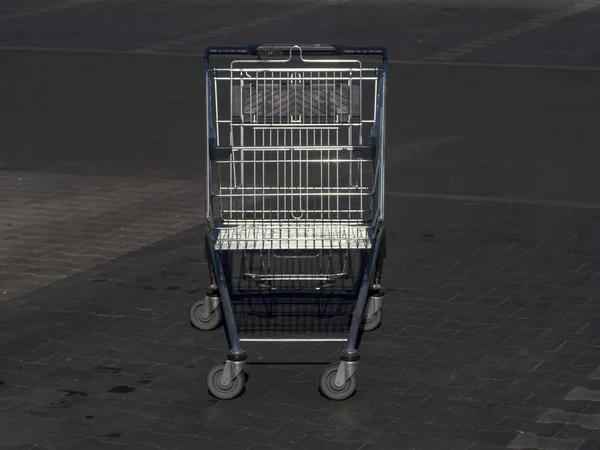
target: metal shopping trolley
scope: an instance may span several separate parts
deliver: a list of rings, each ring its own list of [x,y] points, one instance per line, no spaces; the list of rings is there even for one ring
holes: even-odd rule
[[[244,367],[248,357],[240,342],[312,342],[333,341],[346,342],[339,363],[329,366],[320,378],[320,390],[328,399],[343,400],[355,393],[359,341],[362,333],[379,327],[384,292],[381,286],[381,272],[385,256],[384,213],[384,149],[386,74],[386,52],[384,48],[351,48],[334,45],[261,45],[245,47],[213,47],[206,49],[207,154],[206,193],[207,210],[206,255],[212,281],[205,298],[190,306],[190,323],[200,330],[212,330],[224,323],[229,346],[226,362],[212,369],[208,376],[208,391],[217,398],[228,399],[241,395],[245,384]],[[308,323],[316,316],[328,320],[341,317],[345,329],[343,337],[330,337]],[[290,325],[290,315],[300,317],[286,337],[268,332],[271,324],[278,322]],[[238,325],[251,317],[268,325],[255,327],[245,338]]]

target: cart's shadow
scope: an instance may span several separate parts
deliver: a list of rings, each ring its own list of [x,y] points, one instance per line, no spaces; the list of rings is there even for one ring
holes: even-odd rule
[[[330,251],[316,253],[305,258],[299,258],[294,255],[289,257],[263,252],[224,252],[223,263],[237,327],[241,334],[256,338],[290,337],[299,338],[308,337],[346,338],[355,304],[359,294],[368,253],[360,251]],[[281,277],[276,280],[273,274]]]
[[[323,361],[319,362],[311,361],[304,361],[282,362],[275,362],[263,361],[259,362],[253,361],[248,361],[246,364],[250,366],[322,366],[329,365],[330,362]]]

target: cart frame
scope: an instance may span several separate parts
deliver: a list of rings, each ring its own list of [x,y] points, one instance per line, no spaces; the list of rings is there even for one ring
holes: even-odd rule
[[[234,398],[243,391],[245,382],[243,372],[247,356],[240,343],[261,341],[278,342],[346,342],[338,363],[329,367],[321,377],[320,388],[323,395],[334,400],[346,399],[355,392],[360,334],[379,326],[384,292],[380,281],[386,250],[384,225],[385,107],[387,54],[383,47],[347,47],[326,44],[310,45],[256,45],[245,47],[208,47],[205,54],[206,104],[206,215],[205,256],[209,265],[211,282],[205,298],[190,307],[191,324],[200,330],[212,330],[223,322],[229,347],[225,364],[214,367],[207,378],[210,394],[222,399]],[[275,273],[266,259],[284,252],[294,258],[351,250],[368,251],[347,339],[311,337],[239,338],[222,256],[226,252],[253,252],[260,257],[259,272],[246,271],[244,278],[274,291],[285,285],[296,286],[300,283],[312,283],[317,289],[334,284],[345,275],[345,270],[319,269],[307,274]],[[225,57],[230,67],[211,66],[211,57]],[[366,84],[372,87],[373,108],[366,110]],[[226,101],[219,103],[228,83],[230,88]],[[377,65],[364,65],[366,58],[376,59]]]

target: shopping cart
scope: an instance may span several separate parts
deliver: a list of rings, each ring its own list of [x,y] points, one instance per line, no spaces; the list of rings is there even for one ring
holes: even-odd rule
[[[210,270],[211,282],[206,297],[190,306],[191,324],[201,330],[215,330],[223,321],[230,349],[225,363],[213,368],[208,375],[208,392],[220,399],[234,398],[244,391],[247,354],[241,347],[241,342],[346,342],[339,363],[329,366],[320,379],[320,390],[328,399],[345,400],[355,392],[359,342],[362,332],[376,329],[381,322],[384,292],[380,283],[385,250],[384,218],[384,149],[386,70],[386,52],[384,48],[351,48],[334,45],[259,45],[246,47],[211,47],[206,50],[207,151],[206,196],[207,207],[206,256]],[[311,314],[329,318],[345,316],[346,336],[334,338],[312,334],[316,328],[297,326],[288,337],[260,334],[240,339],[239,320],[250,316],[275,321],[282,305],[296,305],[288,313],[301,304],[314,306]],[[265,308],[249,307],[242,317],[234,308],[245,303],[255,299]],[[335,302],[340,296],[351,302],[350,310]]]

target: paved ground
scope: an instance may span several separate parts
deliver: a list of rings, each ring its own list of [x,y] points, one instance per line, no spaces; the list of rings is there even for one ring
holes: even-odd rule
[[[0,449],[208,448],[273,449],[525,449],[590,450],[600,448],[600,185],[597,181],[597,130],[600,1],[402,1],[256,2],[70,0],[66,1],[18,0],[0,4],[0,83],[5,87],[0,94],[0,292]],[[327,363],[336,359],[340,345],[286,346],[249,345],[248,387],[244,397],[230,402],[217,402],[206,393],[206,371],[224,358],[226,347],[222,331],[200,333],[188,326],[187,309],[207,285],[206,266],[202,258],[203,172],[201,148],[203,132],[202,64],[197,55],[207,44],[315,40],[386,45],[390,50],[387,214],[389,253],[384,276],[386,291],[384,326],[364,339],[357,395],[344,403],[331,403],[317,395],[317,379]]]

